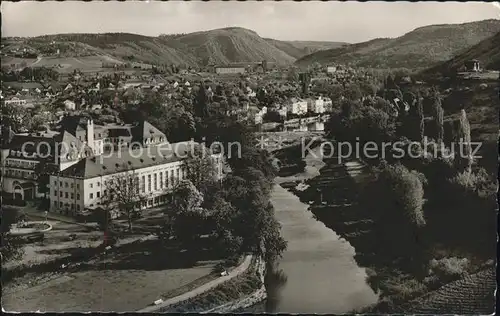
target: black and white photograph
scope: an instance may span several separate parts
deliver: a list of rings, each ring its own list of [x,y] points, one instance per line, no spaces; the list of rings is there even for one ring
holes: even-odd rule
[[[358,315],[368,314],[493,315],[496,309],[500,79],[500,2],[266,1],[1,1],[1,165],[1,258],[2,308],[4,312],[127,313],[315,314]]]

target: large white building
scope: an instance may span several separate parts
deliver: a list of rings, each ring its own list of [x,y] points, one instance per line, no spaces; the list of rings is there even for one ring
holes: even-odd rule
[[[122,181],[126,179],[128,183],[123,185],[134,185],[137,191],[137,196],[142,202],[141,208],[147,208],[165,203],[168,195],[172,188],[187,177],[187,171],[184,166],[184,160],[187,156],[193,143],[183,142],[181,143],[153,145],[146,148],[128,149],[114,152],[110,155],[104,155],[97,157],[88,157],[59,173],[50,176],[50,211],[73,215],[77,213],[102,207],[108,198],[107,189],[112,181]],[[221,155],[211,155],[217,167],[218,177],[222,177],[222,160]]]

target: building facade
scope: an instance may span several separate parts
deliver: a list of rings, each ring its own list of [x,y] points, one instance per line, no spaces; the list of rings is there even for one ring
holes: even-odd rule
[[[241,74],[246,73],[246,67],[240,66],[219,66],[215,67],[215,72],[218,74]]]
[[[308,111],[313,113],[320,114],[325,113],[324,100],[322,97],[317,97],[319,98],[312,99],[308,99]]]
[[[183,142],[161,146],[150,146],[145,151],[141,148],[133,150],[125,150],[121,152],[114,152],[111,156],[105,155],[98,157],[89,157],[80,161],[73,166],[61,172],[50,176],[50,211],[70,215],[75,215],[81,212],[96,209],[103,206],[109,198],[108,189],[113,181],[121,181],[126,180],[124,185],[132,185],[136,188],[138,203],[140,202],[140,208],[147,208],[160,205],[166,202],[168,196],[172,189],[188,176],[188,171],[185,167],[184,160],[192,143]],[[217,178],[222,177],[222,154],[211,154],[211,158],[216,166]]]
[[[287,112],[291,114],[298,115],[302,115],[307,113],[308,111],[308,102],[304,100],[300,99],[291,99],[287,105]]]

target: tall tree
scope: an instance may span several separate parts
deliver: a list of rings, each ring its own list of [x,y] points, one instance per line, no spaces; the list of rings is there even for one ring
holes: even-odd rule
[[[198,144],[191,144],[191,148],[188,153],[188,157],[184,160],[183,165],[187,173],[187,179],[193,183],[196,188],[202,192],[205,193],[210,185],[216,180],[217,170],[210,152],[208,148]]]
[[[147,196],[140,191],[143,191],[139,184],[139,179],[133,170],[126,170],[127,166],[124,166],[125,171],[114,176],[106,182],[104,186],[105,190],[101,198],[101,204],[108,209],[117,208],[119,212],[125,215],[127,219],[129,231],[132,231],[132,220],[135,212],[139,211],[143,203],[147,200]],[[145,186],[146,184],[142,182],[141,186]]]
[[[455,158],[454,160],[455,164],[460,171],[461,172],[465,171],[470,175],[473,160],[472,155],[471,141],[470,128],[470,124],[467,117],[466,113],[464,109],[462,109],[460,114],[460,118],[457,125],[456,140],[456,144],[459,148],[455,148]]]
[[[199,116],[200,117],[206,117],[208,113],[208,95],[206,89],[206,88],[202,83],[199,88],[196,98],[195,103],[195,115]]]
[[[439,94],[440,93],[436,91],[434,94],[433,99],[434,121],[436,132],[436,140],[441,144],[444,138],[444,122],[443,124],[444,116],[444,111],[442,107],[441,98]]]

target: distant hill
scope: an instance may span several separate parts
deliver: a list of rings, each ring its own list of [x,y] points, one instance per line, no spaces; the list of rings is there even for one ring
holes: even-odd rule
[[[279,64],[284,65],[293,63],[296,59],[315,51],[339,46],[344,43],[330,42],[288,42],[262,38],[254,31],[237,27],[231,27],[207,31],[184,34],[164,35],[153,37],[127,33],[83,34],[69,34],[49,35],[31,38],[8,38],[8,46],[15,46],[30,47],[45,56],[78,57],[104,55],[126,61],[132,61],[157,64],[170,64],[196,66],[211,64],[225,64],[235,62],[258,62],[265,60]]]
[[[445,62],[432,67],[424,71],[423,74],[435,74],[439,73],[444,74],[448,74],[456,71],[463,66],[465,61],[473,59],[479,60],[481,67],[490,70],[500,70],[500,32],[499,32],[493,36],[483,40],[477,44],[449,60]]]
[[[341,47],[348,44],[344,42],[335,42],[313,41],[283,41],[272,39],[264,39],[279,49],[283,51],[289,55],[297,59],[307,55],[318,51]]]
[[[320,51],[303,57],[296,61],[297,66],[307,66],[317,62],[321,64],[335,63],[348,64],[355,66],[378,68],[426,68],[430,65],[445,61],[460,53],[483,40],[492,36],[500,31],[500,20],[491,19],[482,21],[459,24],[433,25],[418,28],[398,38],[391,38],[375,39],[367,42],[359,43],[337,48]]]

